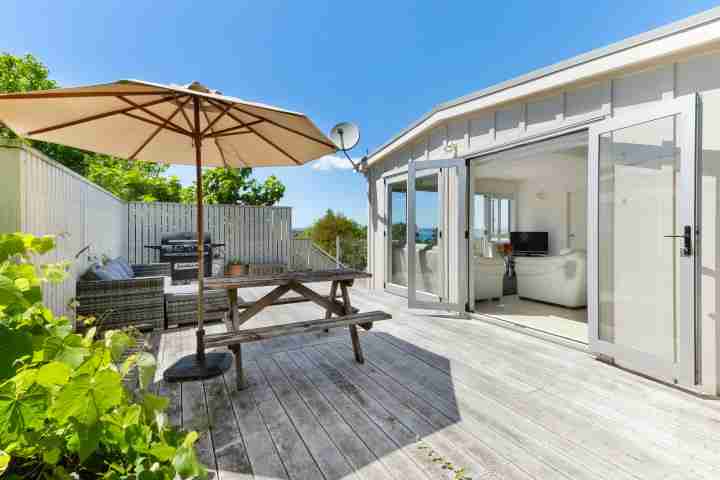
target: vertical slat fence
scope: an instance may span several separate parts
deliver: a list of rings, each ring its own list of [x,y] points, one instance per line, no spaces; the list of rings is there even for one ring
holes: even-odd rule
[[[237,259],[244,263],[278,263],[288,265],[290,261],[292,224],[290,207],[260,207],[236,205],[205,205],[205,230],[210,233],[213,243],[224,243],[225,247],[218,250],[224,263],[232,259]],[[195,230],[196,207],[192,205],[157,202],[153,203],[131,202],[127,204],[128,226],[128,256],[131,263],[153,263],[159,261],[159,252],[144,247],[150,245],[159,245],[164,234]]]

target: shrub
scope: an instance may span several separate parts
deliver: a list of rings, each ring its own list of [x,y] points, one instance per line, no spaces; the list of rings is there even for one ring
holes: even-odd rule
[[[84,334],[75,333],[67,317],[57,317],[42,304],[41,283],[60,282],[66,277],[67,264],[34,265],[33,260],[54,248],[54,238],[19,234],[0,234],[0,396],[0,474],[10,479],[55,479],[86,478],[154,480],[172,480],[177,475],[182,478],[207,478],[206,470],[197,460],[193,445],[197,438],[197,432],[183,433],[169,426],[164,411],[168,403],[167,399],[154,395],[147,390],[156,368],[154,356],[146,352],[124,355],[134,338],[125,331],[108,331],[97,340],[95,327],[90,326]],[[125,388],[123,380],[130,374],[137,375],[139,390],[132,392]]]

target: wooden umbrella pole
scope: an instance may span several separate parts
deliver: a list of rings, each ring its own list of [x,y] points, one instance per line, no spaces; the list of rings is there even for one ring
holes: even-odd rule
[[[196,157],[196,186],[197,208],[197,236],[198,280],[197,311],[198,327],[196,332],[197,342],[197,359],[198,363],[205,363],[204,320],[204,222],[203,199],[202,172],[202,138],[200,122],[200,99],[196,96],[193,97],[194,115],[194,142]]]

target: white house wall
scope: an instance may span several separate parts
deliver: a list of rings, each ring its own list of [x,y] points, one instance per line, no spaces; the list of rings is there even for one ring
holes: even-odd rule
[[[370,244],[374,261],[371,267],[374,274],[373,286],[381,289],[384,281],[383,235],[385,226],[384,207],[380,198],[384,189],[382,174],[407,164],[409,160],[420,161],[430,158],[452,158],[452,151],[441,147],[441,142],[453,142],[458,156],[472,155],[523,137],[557,130],[589,119],[621,115],[673,97],[697,91],[701,92],[720,89],[720,49],[677,57],[668,62],[652,66],[644,65],[635,70],[594,81],[585,81],[553,93],[529,97],[523,101],[452,117],[428,132],[413,139],[410,146],[402,146],[369,167],[368,180],[375,183],[371,205],[371,220],[369,236],[375,239]]]

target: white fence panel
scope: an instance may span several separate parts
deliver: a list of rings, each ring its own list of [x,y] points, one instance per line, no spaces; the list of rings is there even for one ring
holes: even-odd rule
[[[337,264],[336,259],[314,244],[311,239],[295,238],[292,243],[293,248],[292,259],[292,268],[296,270],[310,269],[311,270],[324,270],[337,268]]]
[[[213,243],[224,243],[225,247],[219,250],[224,260],[237,259],[244,263],[275,263],[288,264],[290,260],[291,243],[292,237],[291,207],[259,207],[236,205],[204,205],[205,230],[210,234]],[[153,263],[159,261],[159,251],[144,247],[150,245],[159,245],[164,234],[190,231],[196,231],[197,208],[191,204],[129,202],[127,206],[127,235],[128,257],[131,263]]]
[[[60,285],[50,284],[42,285],[45,304],[57,314],[70,314],[66,307],[75,294],[76,278],[84,272],[92,256],[103,256],[114,257],[125,254],[127,250],[127,212],[125,203],[108,192],[37,151],[26,147],[10,147],[5,152],[16,158],[19,166],[14,179],[19,183],[19,195],[12,198],[3,198],[3,208],[13,208],[18,214],[13,225],[3,225],[6,231],[21,231],[38,235],[58,235],[57,249],[37,260],[42,263],[68,260],[73,261],[69,279]]]

